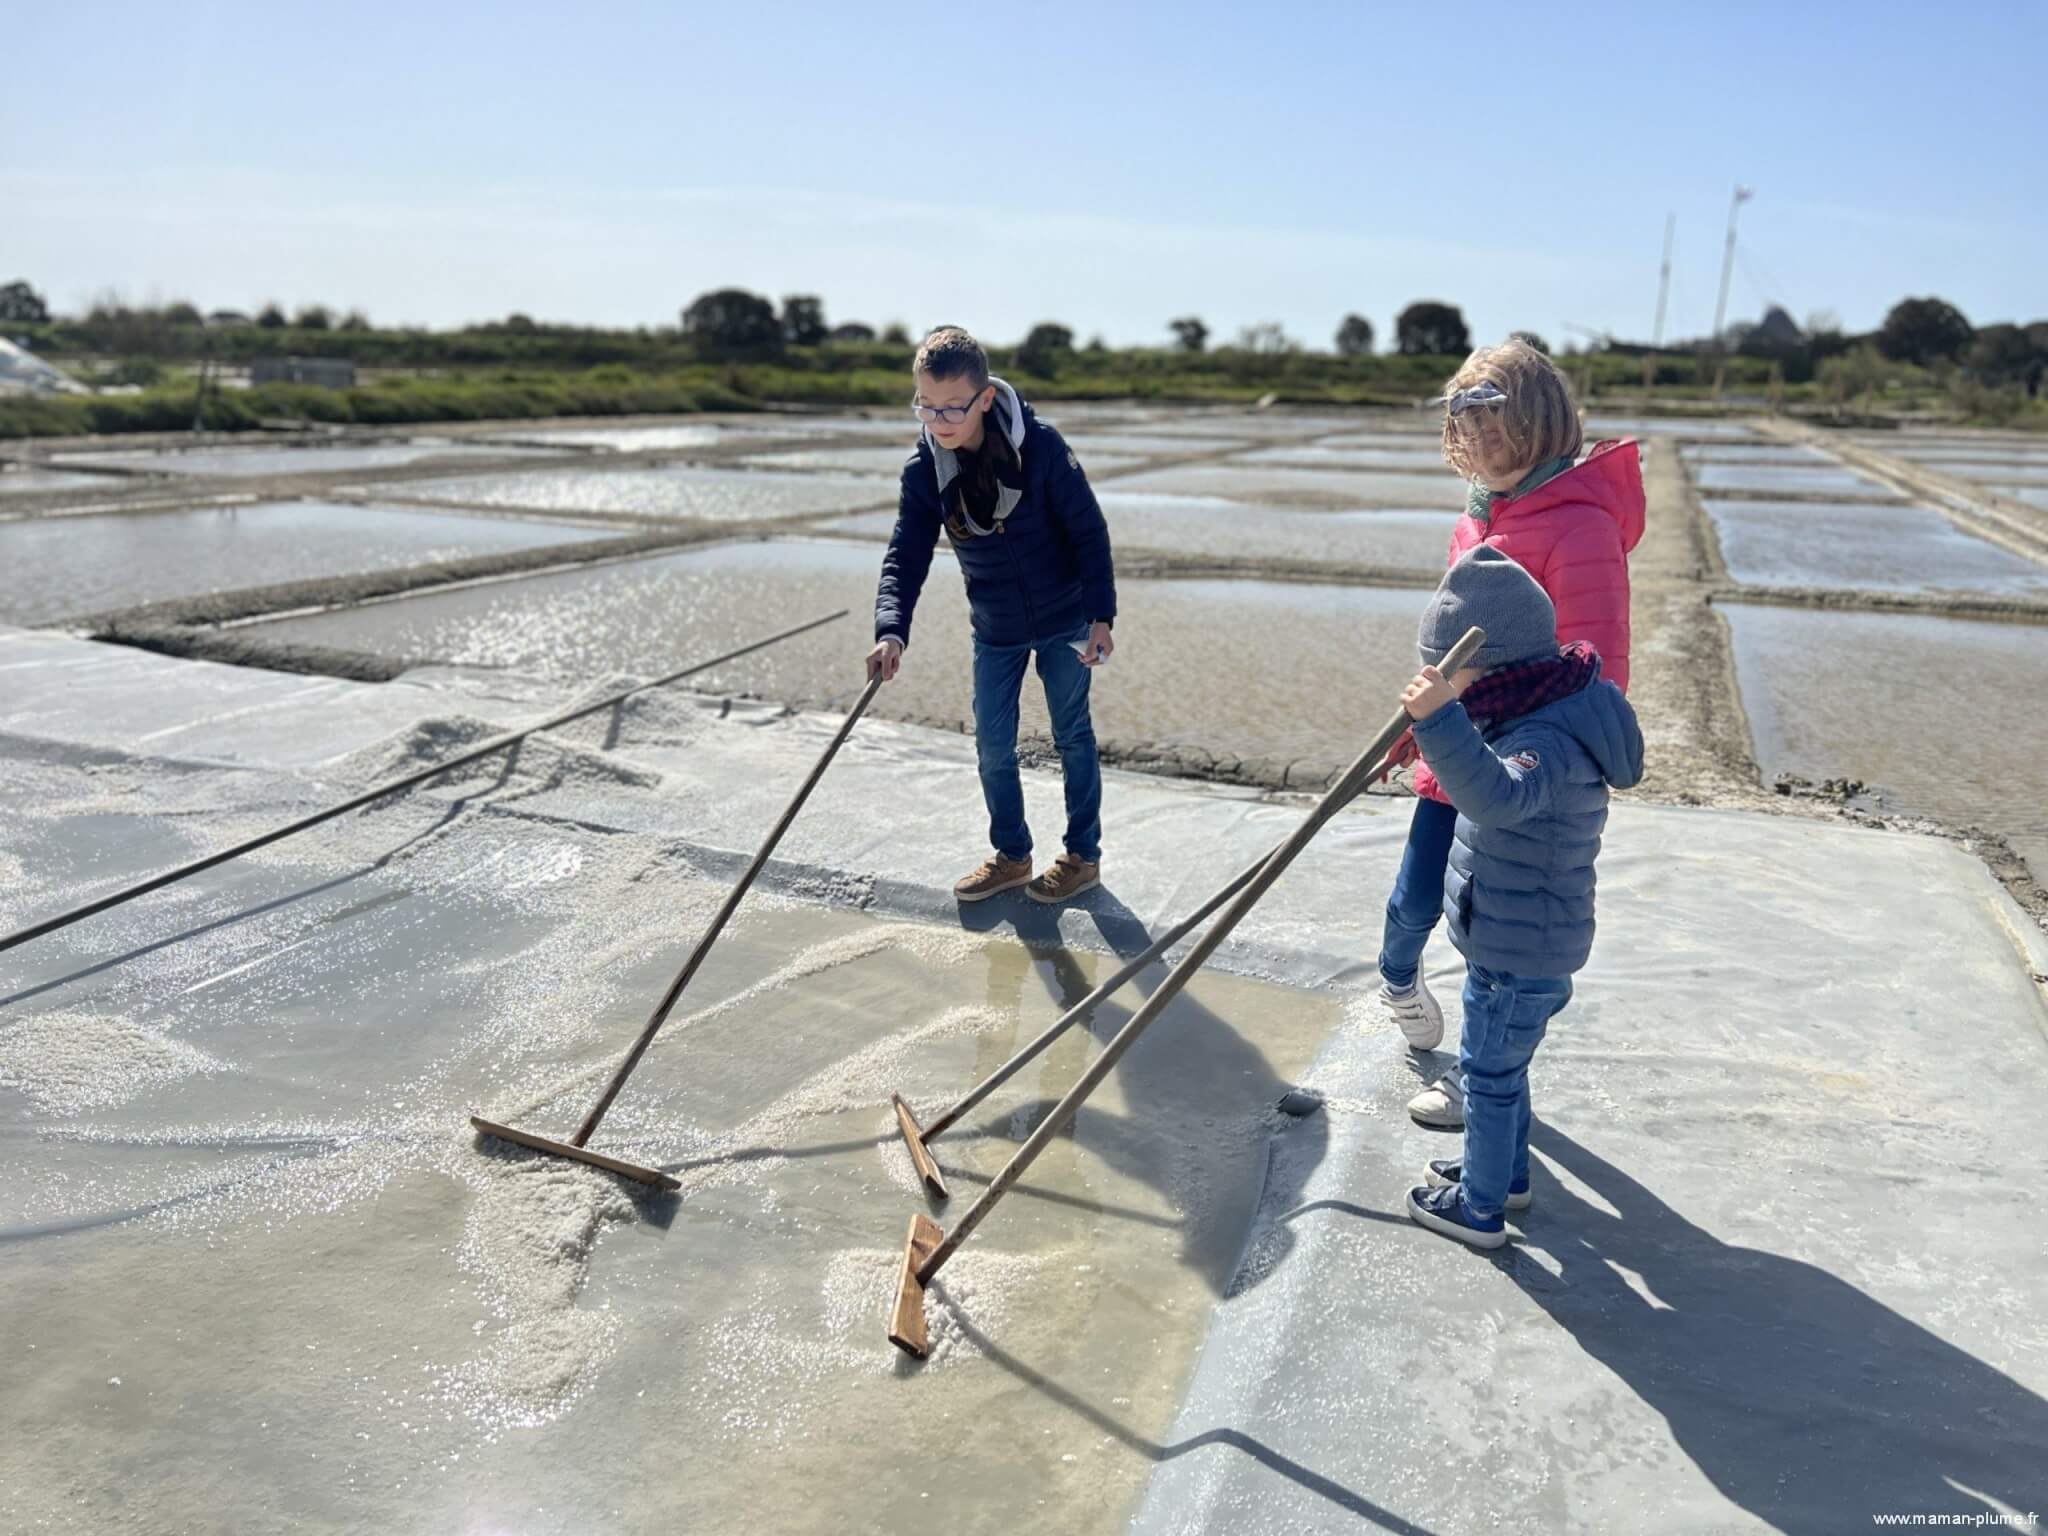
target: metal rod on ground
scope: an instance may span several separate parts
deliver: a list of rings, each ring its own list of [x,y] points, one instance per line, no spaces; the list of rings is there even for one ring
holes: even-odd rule
[[[951,1231],[940,1238],[936,1225],[922,1212],[913,1217],[888,1333],[891,1343],[920,1358],[929,1346],[923,1304],[925,1288],[1045,1147],[1066,1128],[1081,1105],[1158,1015],[1168,1006],[1232,930],[1336,812],[1379,773],[1380,760],[1411,725],[1404,708],[1395,715],[1285,842],[1262,863],[1254,876],[1048,1114]],[[1475,627],[1467,631],[1437,668],[1447,678],[1464,666],[1484,643],[1484,632]]]
[[[899,1127],[921,1179],[938,1199],[950,1198],[941,1173],[928,1151],[929,1145],[1108,998],[1148,967],[1249,883],[1281,845],[1277,845],[1206,900],[1197,910],[1179,922],[1088,994],[925,1128],[920,1128],[911,1108],[899,1093],[891,1096]],[[1359,784],[1358,793],[1386,772],[1391,748]]]
[[[586,1145],[750,887],[884,681],[878,674],[870,681],[696,944],[689,958],[655,1008],[647,1024],[570,1141],[566,1143],[522,1131],[471,1115],[471,1123],[477,1130],[557,1155],[579,1159],[663,1188],[676,1189],[678,1181],[664,1173],[585,1151]]]
[[[524,740],[529,735],[553,729],[612,706],[638,693],[658,688],[845,617],[848,610],[843,609],[699,663],[493,739],[454,758],[382,784],[347,801],[279,828],[0,938],[1,952],[206,870],[495,753]]]

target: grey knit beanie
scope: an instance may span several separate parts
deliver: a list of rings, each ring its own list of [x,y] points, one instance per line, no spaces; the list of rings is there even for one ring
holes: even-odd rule
[[[1559,653],[1555,613],[1551,599],[1522,566],[1493,546],[1480,544],[1455,561],[1422,613],[1417,642],[1423,663],[1436,666],[1469,628],[1477,624],[1485,633],[1485,643],[1469,664],[1485,670]]]

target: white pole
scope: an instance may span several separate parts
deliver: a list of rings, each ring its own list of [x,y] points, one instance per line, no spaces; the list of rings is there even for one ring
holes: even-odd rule
[[[1753,189],[1738,184],[1734,190],[1728,221],[1723,263],[1713,329],[1712,339],[1716,349],[1720,348],[1735,249],[1737,216],[1741,203],[1753,196]]]
[[[1668,214],[1660,276],[1660,284],[1653,338],[1653,349],[1661,347],[1662,336],[1666,317],[1675,224],[1675,211]]]

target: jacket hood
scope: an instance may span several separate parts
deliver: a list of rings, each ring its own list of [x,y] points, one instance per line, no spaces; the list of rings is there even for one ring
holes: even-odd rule
[[[998,391],[991,410],[1018,460],[1022,462],[1022,448],[1029,426],[1027,411],[1010,385],[991,374],[990,381]],[[1006,484],[999,484],[991,522],[985,527],[962,505],[959,513],[975,537],[988,535],[1005,522],[1021,501],[1022,490]],[[958,454],[935,441],[927,427],[921,435],[922,449],[930,456],[938,494],[943,502],[947,488],[959,473]]]
[[[1617,686],[1597,677],[1590,686],[1530,714],[1514,725],[1537,721],[1568,732],[1584,746],[1610,786],[1619,790],[1634,787],[1643,776],[1644,744],[1636,717]]]
[[[1508,519],[1543,512],[1562,504],[1578,502],[1591,504],[1606,512],[1619,526],[1624,551],[1633,550],[1644,533],[1646,502],[1638,443],[1633,438],[1598,442],[1585,460],[1519,497],[1492,499],[1488,519],[1495,530]]]

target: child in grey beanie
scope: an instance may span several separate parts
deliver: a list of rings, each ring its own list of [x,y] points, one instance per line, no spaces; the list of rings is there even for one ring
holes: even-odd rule
[[[1430,1162],[1407,1204],[1417,1223],[1477,1247],[1496,1248],[1506,1240],[1504,1212],[1530,1204],[1528,1066],[1551,1020],[1572,997],[1571,976],[1586,963],[1594,936],[1594,870],[1611,787],[1628,788],[1642,777],[1643,742],[1633,711],[1587,645],[1558,646],[1552,602],[1527,571],[1498,549],[1481,544],[1453,565],[1421,616],[1417,645],[1426,666],[1402,694],[1418,748],[1457,813],[1442,906],[1450,937],[1467,962],[1460,1057],[1464,1078],[1464,1156]],[[1473,664],[1446,679],[1435,668],[1456,640],[1476,624],[1487,637]]]
[[[1419,625],[1418,648],[1424,665],[1435,667],[1464,633],[1477,622],[1485,630],[1486,642],[1469,665],[1478,673],[1558,652],[1555,610],[1550,598],[1521,565],[1497,548],[1482,543],[1452,565],[1424,609]]]

